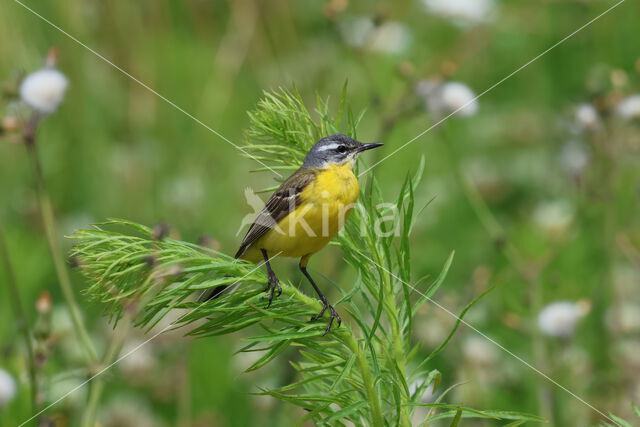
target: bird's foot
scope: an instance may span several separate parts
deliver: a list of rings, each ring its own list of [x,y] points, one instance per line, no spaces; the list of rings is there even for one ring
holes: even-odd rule
[[[336,318],[338,327],[340,327],[342,319],[332,306],[325,302],[324,303],[322,310],[316,315],[311,318],[312,322],[322,318],[328,308],[330,312],[330,318],[326,329],[322,336],[324,336],[331,330],[334,320]]]
[[[269,308],[276,292],[278,297],[282,294],[282,289],[279,280],[276,275],[270,272],[267,285],[265,292],[269,292],[268,299],[268,303],[266,308]]]

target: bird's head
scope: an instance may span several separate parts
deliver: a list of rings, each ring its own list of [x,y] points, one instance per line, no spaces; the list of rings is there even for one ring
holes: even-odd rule
[[[364,151],[384,145],[381,143],[363,143],[342,134],[335,134],[320,139],[310,150],[304,160],[303,167],[308,168],[321,168],[336,164],[339,165],[349,162],[353,163],[356,157]]]

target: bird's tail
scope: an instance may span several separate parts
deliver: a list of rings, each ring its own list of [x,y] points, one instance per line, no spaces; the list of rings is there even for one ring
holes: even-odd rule
[[[221,296],[222,292],[230,285],[221,285],[214,288],[206,290],[198,299],[197,301],[200,302],[204,302],[215,299]]]
[[[197,300],[199,302],[204,302],[215,299],[221,296],[224,291],[231,285],[221,285],[214,288],[206,290]],[[247,245],[241,246],[235,256],[237,260],[243,256],[247,249]]]

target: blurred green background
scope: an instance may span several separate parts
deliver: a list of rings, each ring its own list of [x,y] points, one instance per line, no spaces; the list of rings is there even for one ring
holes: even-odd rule
[[[234,253],[241,236],[236,234],[241,217],[252,212],[243,195],[244,189],[276,184],[269,172],[249,173],[259,166],[194,118],[240,146],[244,143],[247,115],[266,90],[295,87],[310,106],[318,95],[337,100],[346,80],[352,110],[367,110],[358,130],[358,140],[385,142],[384,152],[365,158],[363,166],[375,163],[444,117],[423,107],[425,93],[418,88],[449,80],[462,82],[478,95],[616,3],[609,1],[455,1],[454,18],[439,1],[206,1],[67,1],[27,2],[29,7],[115,64],[118,70],[14,1],[0,3],[0,81],[40,68],[50,46],[59,48],[59,68],[71,81],[63,106],[40,126],[38,148],[61,235],[110,216],[152,225],[165,220],[178,237],[194,242],[206,234],[225,252]],[[450,252],[456,250],[453,268],[435,299],[454,314],[492,283],[502,285],[470,311],[469,323],[600,410],[632,419],[631,402],[640,400],[640,166],[639,106],[628,115],[621,105],[640,89],[639,3],[628,0],[478,99],[478,112],[468,117],[451,117],[370,171],[382,184],[386,196],[392,201],[408,171],[415,171],[422,155],[426,160],[426,174],[417,196],[419,208],[432,201],[422,212],[413,234],[413,278],[436,275]],[[286,354],[275,364],[253,374],[241,373],[251,362],[233,354],[241,345],[242,335],[192,340],[174,333],[156,340],[110,371],[99,414],[101,425],[176,425],[193,426],[288,425],[304,413],[272,399],[248,395],[253,391],[290,382]],[[0,216],[22,297],[32,323],[37,317],[35,303],[42,290],[52,293],[52,334],[43,368],[44,402],[52,402],[84,380],[83,362],[56,279],[38,214],[33,181],[25,148],[10,137],[0,140]],[[592,425],[604,420],[595,412],[469,328],[463,328],[433,365],[443,372],[443,389],[461,382],[448,399],[483,409],[517,410],[543,415],[556,425]],[[14,425],[31,416],[22,343],[4,286],[0,300],[0,366],[18,381],[18,396],[0,409],[0,425]],[[575,330],[555,338],[538,329],[538,314],[547,303],[570,300],[580,313]],[[429,350],[437,346],[453,323],[451,315],[432,305],[419,314],[416,338]],[[88,326],[99,349],[111,333],[100,307],[80,294],[86,283],[74,272],[73,281]],[[77,425],[86,396],[81,388],[46,413],[63,425]],[[333,247],[314,258],[312,268],[341,284],[350,277]],[[278,262],[289,280],[301,281],[292,261]],[[186,115],[123,73],[127,72],[194,117]],[[132,348],[146,338],[139,331],[126,342]],[[11,103],[3,101],[2,117],[16,114]]]

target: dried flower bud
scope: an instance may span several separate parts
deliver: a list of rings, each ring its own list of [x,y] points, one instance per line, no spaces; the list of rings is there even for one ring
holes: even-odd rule
[[[522,320],[518,314],[509,312],[510,313],[506,313],[502,318],[502,321],[504,325],[512,329],[516,329],[520,328],[522,324]]]
[[[623,70],[619,69],[615,69],[613,70],[612,70],[610,75],[610,79],[613,85],[617,87],[621,87],[626,85],[628,81],[628,77],[627,73]]]
[[[2,123],[2,132],[7,133],[13,133],[20,129],[20,122],[16,117],[12,116],[7,116],[3,118]]]
[[[445,76],[450,76],[454,74],[458,69],[458,64],[455,62],[450,60],[446,60],[440,65],[441,73]]]
[[[348,0],[331,0],[323,6],[323,11],[325,15],[328,19],[334,19],[339,14],[345,10],[348,4]]]
[[[161,222],[160,222],[153,227],[152,232],[152,236],[153,240],[160,241],[162,240],[169,235],[170,229],[169,225],[167,223]]]
[[[44,315],[49,314],[52,306],[51,297],[50,293],[47,291],[42,291],[36,301],[36,308],[39,314]]]
[[[198,238],[197,240],[197,244],[204,247],[217,251],[219,251],[221,247],[220,243],[217,240],[206,234],[201,234]]]
[[[144,262],[150,267],[154,267],[157,263],[157,259],[155,255],[150,255],[144,258]]]
[[[398,73],[403,77],[408,78],[412,77],[415,73],[415,67],[411,62],[407,61],[402,61],[398,66]]]

